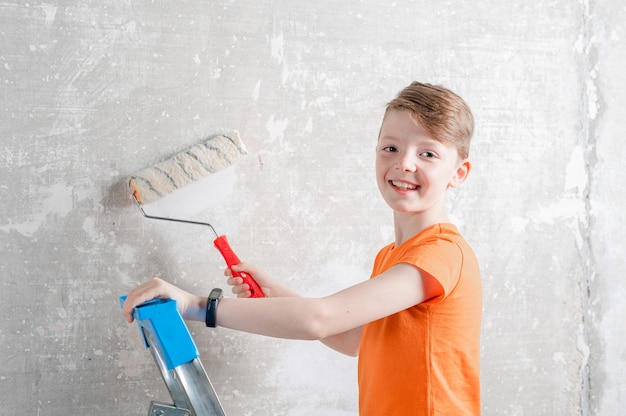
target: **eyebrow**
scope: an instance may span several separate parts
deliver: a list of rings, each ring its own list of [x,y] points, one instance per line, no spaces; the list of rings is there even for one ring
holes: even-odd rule
[[[438,146],[444,147],[448,146],[443,142],[435,138],[429,137],[419,138],[418,144],[422,145],[424,142],[428,142],[427,144],[429,145],[434,144]],[[404,141],[398,137],[394,135],[384,135],[380,136],[379,134],[378,141],[385,139],[386,140],[390,140],[395,142],[399,142]]]

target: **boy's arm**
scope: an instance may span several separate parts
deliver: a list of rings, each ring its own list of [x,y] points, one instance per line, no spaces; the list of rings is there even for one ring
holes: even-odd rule
[[[323,298],[284,297],[245,299],[226,298],[221,301],[217,313],[217,322],[219,326],[273,337],[312,340],[321,340],[354,330],[365,324],[406,309],[427,300],[443,294],[443,289],[437,280],[419,271],[417,267],[407,264],[398,264],[380,275],[331,295]],[[351,332],[351,339],[355,340],[357,332]]]
[[[345,342],[344,346],[350,346],[354,354],[355,341],[362,325],[395,313],[442,294],[443,290],[435,279],[420,272],[416,267],[406,264],[399,264],[380,275],[324,298],[280,297],[247,299],[225,298],[221,300],[217,309],[217,324],[224,327],[273,337],[310,340],[326,340],[336,347]],[[130,323],[133,308],[142,302],[157,297],[178,299],[178,307],[185,319],[205,320],[206,297],[195,296],[159,279],[152,279],[130,292],[124,304],[123,312]]]
[[[267,297],[295,297],[299,296],[297,293],[280,284],[261,269],[253,265],[243,262],[233,267],[236,272],[252,274],[259,284]],[[354,356],[358,354],[360,339],[361,327],[360,327],[335,335],[327,337],[321,340],[325,345],[337,351],[347,355]],[[227,282],[232,288],[232,292],[241,298],[248,298],[250,295],[247,285],[243,284],[243,279],[239,277],[232,277],[232,272],[227,268],[224,273],[228,278]]]
[[[354,357],[358,355],[360,345],[360,341],[362,326],[358,327],[345,332],[327,337],[319,340],[327,346],[341,353]]]
[[[261,287],[267,297],[296,297],[300,295],[277,282],[262,270],[255,266],[244,262],[232,267],[237,272],[249,273],[253,275]],[[348,331],[321,339],[320,341],[330,348],[347,355],[357,356],[360,342],[361,326]],[[232,292],[241,298],[248,298],[250,295],[247,285],[243,284],[243,279],[239,277],[232,277],[232,270],[226,269],[224,273],[228,278],[227,282],[232,288]]]

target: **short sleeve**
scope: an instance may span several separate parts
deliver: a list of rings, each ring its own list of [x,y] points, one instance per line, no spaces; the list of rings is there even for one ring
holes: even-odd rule
[[[446,239],[437,239],[423,242],[419,245],[411,247],[400,257],[398,262],[410,264],[425,272],[437,280],[444,290],[444,295],[425,303],[436,303],[446,298],[458,284],[463,260],[463,256],[461,248],[453,241]]]

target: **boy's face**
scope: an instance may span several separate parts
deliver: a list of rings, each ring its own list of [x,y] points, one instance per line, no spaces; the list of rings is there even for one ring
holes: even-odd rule
[[[382,124],[376,150],[376,174],[378,187],[385,201],[394,211],[409,213],[425,213],[437,216],[445,215],[445,196],[447,188],[457,186],[464,182],[470,169],[469,160],[460,160],[456,148],[444,144],[434,139],[431,134],[414,119],[408,110],[390,110],[386,115]]]

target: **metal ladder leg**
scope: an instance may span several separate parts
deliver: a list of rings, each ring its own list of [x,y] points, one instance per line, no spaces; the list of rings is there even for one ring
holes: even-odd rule
[[[226,416],[207,374],[199,358],[198,350],[184,321],[178,312],[175,301],[171,299],[154,299],[135,308],[133,315],[140,328],[146,346],[150,351],[159,369],[173,401],[173,405],[152,402],[148,416]]]

